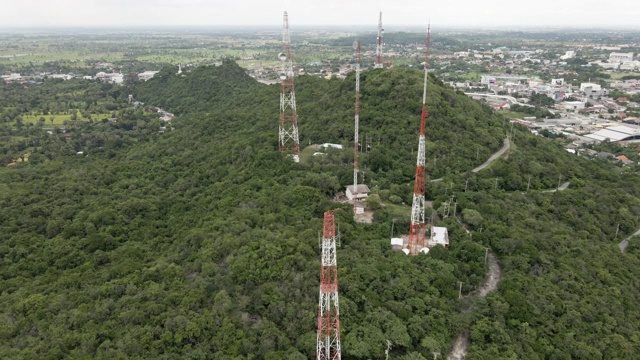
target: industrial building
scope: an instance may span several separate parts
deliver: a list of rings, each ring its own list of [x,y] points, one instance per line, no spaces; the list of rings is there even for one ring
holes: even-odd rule
[[[612,126],[587,135],[584,137],[597,141],[604,141],[606,140],[614,142],[625,141],[636,142],[640,142],[640,129],[627,126]]]
[[[610,54],[609,59],[610,62],[628,62],[633,61],[634,54],[633,52],[627,53],[618,53],[614,52]]]

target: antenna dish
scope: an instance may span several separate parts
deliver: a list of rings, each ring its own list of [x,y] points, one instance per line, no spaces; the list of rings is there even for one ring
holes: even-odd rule
[[[404,255],[409,255],[410,251],[409,249],[402,249],[402,251],[406,254]]]
[[[278,58],[282,61],[286,61],[287,59],[287,55],[281,52],[281,53],[278,54]]]
[[[279,76],[281,80],[285,80],[287,77],[285,73],[280,73]]]

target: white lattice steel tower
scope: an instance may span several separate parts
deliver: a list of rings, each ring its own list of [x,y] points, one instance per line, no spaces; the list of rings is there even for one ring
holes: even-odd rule
[[[283,152],[288,152],[292,153],[294,161],[298,163],[300,153],[296,106],[295,92],[294,87],[294,77],[288,16],[285,10],[283,18],[283,50],[278,57],[283,63],[280,75],[281,83],[279,130],[279,150]]]
[[[321,262],[318,327],[317,337],[316,360],[341,360],[340,332],[338,291],[337,264],[336,251],[335,220],[333,211],[326,211],[324,215]]]
[[[384,30],[382,27],[382,12],[379,13],[379,18],[377,38],[376,53],[375,52],[376,57],[374,67],[375,69],[382,68],[383,68],[382,53],[383,55],[383,34]]]
[[[429,62],[430,40],[430,24],[428,28],[424,75],[424,83],[422,105],[422,110],[417,161],[412,208],[408,250],[413,255],[418,254],[419,251],[426,246],[425,241],[425,233],[426,229],[425,216],[425,195],[426,177],[425,164],[426,152],[425,148],[426,142],[426,119],[428,115],[426,104]]]
[[[358,159],[359,151],[358,153],[359,141],[359,127],[360,105],[360,62],[361,52],[360,41],[358,40],[353,44],[356,51],[356,95],[355,102],[354,139],[354,163],[353,186],[354,186],[353,203],[354,217],[357,213],[357,204],[358,182]]]

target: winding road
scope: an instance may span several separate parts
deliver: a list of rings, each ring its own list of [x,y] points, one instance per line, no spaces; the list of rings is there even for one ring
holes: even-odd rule
[[[496,256],[492,253],[488,253],[487,262],[488,260],[489,269],[483,281],[477,290],[469,295],[472,296],[486,297],[491,292],[496,290],[501,279],[502,273],[502,269],[501,269]],[[447,357],[448,360],[461,360],[465,359],[469,345],[469,331],[466,330],[454,338],[452,342],[452,348]]]
[[[474,172],[472,173],[477,173],[485,168],[498,158],[504,154],[510,147],[510,142],[509,138],[505,138],[504,140],[504,144],[502,148],[491,156],[486,162],[470,171]]]

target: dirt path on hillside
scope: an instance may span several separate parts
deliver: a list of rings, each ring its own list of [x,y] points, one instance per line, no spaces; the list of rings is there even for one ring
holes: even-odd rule
[[[503,274],[496,256],[492,253],[489,253],[487,258],[489,269],[483,281],[478,289],[469,295],[470,296],[486,297],[491,292],[496,290]],[[452,348],[447,357],[448,360],[461,360],[465,359],[469,345],[469,330],[464,331],[452,340]]]
[[[635,233],[630,236],[618,244],[622,252],[625,252],[629,244],[629,240],[635,236],[639,236],[640,234],[640,229],[638,229]]]

